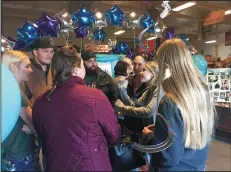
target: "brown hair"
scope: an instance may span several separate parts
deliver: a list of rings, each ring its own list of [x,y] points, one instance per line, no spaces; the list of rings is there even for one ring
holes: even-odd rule
[[[158,62],[156,61],[150,61],[146,63],[144,67],[144,68],[153,74],[153,76],[150,82],[151,85],[156,85],[159,81],[159,69]]]
[[[117,62],[114,68],[114,72],[115,76],[127,76],[128,75],[127,70],[129,66],[130,65],[126,62],[121,60]]]
[[[51,64],[51,71],[53,79],[53,88],[51,89],[46,97],[46,99],[50,100],[49,99],[50,95],[53,93],[56,87],[57,83],[63,82],[72,76],[73,68],[76,67],[80,67],[82,58],[77,54],[76,48],[70,46],[66,46],[57,49],[53,56]]]
[[[136,54],[135,58],[137,56],[141,56],[146,62],[151,61],[153,61],[153,55],[152,55],[149,53],[143,52],[139,52],[141,53]]]

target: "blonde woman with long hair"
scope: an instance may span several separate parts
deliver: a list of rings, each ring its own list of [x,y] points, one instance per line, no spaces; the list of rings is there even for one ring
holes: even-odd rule
[[[207,86],[200,71],[196,67],[193,62],[192,57],[184,42],[179,39],[172,39],[164,42],[158,50],[157,55],[159,62],[159,77],[156,84],[161,84],[161,87],[165,93],[165,96],[161,99],[158,112],[166,118],[170,123],[171,129],[174,133],[174,139],[172,145],[167,149],[161,152],[153,154],[150,162],[149,171],[159,170],[168,171],[177,171],[181,170],[186,171],[200,171],[205,170],[205,166],[208,154],[209,146],[212,139],[216,114],[212,100],[210,97]],[[147,96],[142,95],[143,98],[150,97],[149,104],[145,103],[143,107],[134,107],[124,106],[120,100],[116,101],[115,110],[125,114],[143,118],[149,116],[150,112],[154,112],[156,101],[155,94],[151,94],[147,92]],[[150,135],[155,138],[149,142],[149,144],[157,144],[165,140],[167,133],[165,125],[158,120],[156,120],[155,127],[155,134],[150,130],[148,126],[144,128],[143,132],[146,136]],[[171,71],[167,78],[166,76],[166,71]],[[154,96],[152,100],[150,98]]]
[[[14,169],[17,171],[40,171],[41,167],[39,163],[38,149],[36,149],[35,140],[35,135],[36,131],[33,124],[32,115],[32,111],[30,102],[25,95],[21,89],[22,102],[19,117],[13,129],[9,135],[2,144],[3,152],[4,150],[3,156],[5,164],[4,165],[6,171],[10,171]],[[18,82],[20,86],[29,79],[29,75],[33,72],[30,66],[30,61],[28,56],[24,53],[20,51],[10,50],[2,54],[2,63],[9,68]]]
[[[188,171],[190,170],[199,171],[205,170],[206,161],[208,156],[209,145],[212,139],[216,114],[212,100],[210,97],[207,86],[201,74],[194,64],[189,51],[184,42],[179,39],[171,39],[164,42],[158,49],[157,56],[159,59],[159,66],[164,68],[160,69],[164,71],[168,68],[171,74],[170,78],[164,79],[161,83],[166,96],[162,100],[158,112],[164,116],[169,122],[174,132],[174,140],[171,146],[166,150],[156,154],[152,154],[152,159],[149,171],[156,169],[165,170],[172,170],[177,171],[181,170]],[[154,145],[163,139],[163,129],[157,120],[155,130],[155,138]],[[164,76],[160,76],[161,79]]]

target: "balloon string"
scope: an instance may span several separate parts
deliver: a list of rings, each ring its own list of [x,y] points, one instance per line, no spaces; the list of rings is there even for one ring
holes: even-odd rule
[[[81,38],[81,49],[83,49],[83,38]]]
[[[136,36],[135,27],[134,30],[134,50],[136,47]]]
[[[115,42],[117,42],[116,39],[116,35],[114,33]],[[114,27],[115,31],[116,33],[116,27]]]

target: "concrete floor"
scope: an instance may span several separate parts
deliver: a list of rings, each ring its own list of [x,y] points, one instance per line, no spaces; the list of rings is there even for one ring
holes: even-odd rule
[[[210,145],[209,157],[207,162],[206,171],[231,171],[231,144],[230,144],[223,142],[215,140],[213,140],[211,146]]]

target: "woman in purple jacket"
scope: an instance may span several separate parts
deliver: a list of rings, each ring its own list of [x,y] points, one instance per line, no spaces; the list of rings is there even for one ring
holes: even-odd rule
[[[46,157],[47,170],[62,171],[112,171],[108,153],[108,146],[116,143],[120,138],[120,128],[114,111],[105,95],[98,89],[86,87],[83,79],[85,75],[85,70],[82,59],[76,53],[75,49],[71,47],[62,47],[57,50],[54,55],[52,61],[51,69],[53,76],[53,89],[47,92],[37,99],[33,107],[33,116],[35,127],[41,137],[45,151]]]

